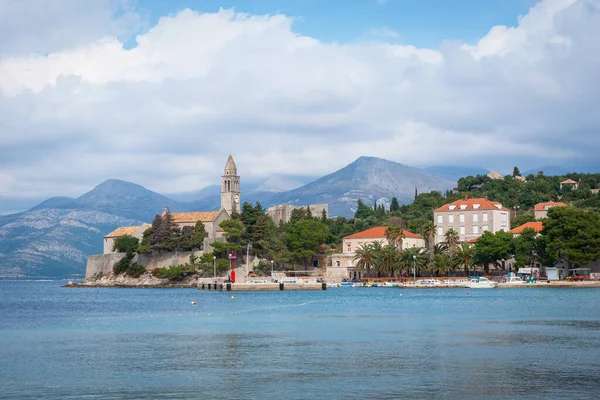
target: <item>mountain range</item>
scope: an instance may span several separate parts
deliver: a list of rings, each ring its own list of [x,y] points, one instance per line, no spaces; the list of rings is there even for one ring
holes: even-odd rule
[[[149,222],[167,206],[172,212],[217,210],[220,206],[220,185],[212,185],[195,192],[166,196],[150,191],[137,184],[112,179],[104,182],[78,198],[54,197],[46,200],[24,212],[0,216],[0,278],[46,278],[81,277],[85,271],[87,255],[102,253],[104,235],[120,226],[129,226]],[[373,157],[360,157],[356,161],[333,173],[290,190],[276,191],[277,187],[287,187],[303,182],[301,177],[276,176],[261,182],[242,186],[242,200],[252,203],[259,202],[265,207],[286,203],[300,205],[328,203],[330,216],[353,216],[358,198],[367,203],[388,204],[394,196],[404,205],[413,201],[416,192],[445,191],[453,188],[459,176],[485,174],[488,170],[465,167],[434,167],[420,169]]]

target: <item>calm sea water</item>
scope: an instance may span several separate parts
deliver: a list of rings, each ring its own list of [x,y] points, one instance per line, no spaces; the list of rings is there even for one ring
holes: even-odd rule
[[[600,289],[523,289],[479,290],[441,289],[341,288],[312,292],[233,293],[208,292],[186,289],[61,289],[62,282],[0,282],[0,399],[46,399],[341,399],[358,398],[381,399],[518,399],[600,399]]]

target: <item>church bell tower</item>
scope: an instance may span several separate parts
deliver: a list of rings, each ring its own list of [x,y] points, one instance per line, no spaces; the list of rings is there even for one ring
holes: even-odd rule
[[[222,178],[221,193],[221,208],[225,209],[230,215],[234,212],[240,213],[240,178],[237,174],[237,168],[232,156],[230,154],[227,160]]]

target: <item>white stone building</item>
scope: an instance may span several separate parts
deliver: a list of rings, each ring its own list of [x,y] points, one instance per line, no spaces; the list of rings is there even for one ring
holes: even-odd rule
[[[494,233],[501,230],[507,232],[510,228],[510,211],[500,203],[483,198],[476,198],[472,199],[466,198],[444,205],[434,211],[434,222],[436,229],[435,242],[440,243],[445,241],[445,234],[451,228],[459,234],[459,241],[470,241],[479,237],[486,231]]]
[[[277,225],[281,223],[281,222],[286,223],[290,220],[293,210],[298,209],[304,209],[309,208],[313,217],[321,217],[324,210],[328,217],[328,204],[314,204],[302,206],[298,206],[289,204],[280,204],[268,208],[267,215],[270,216]]]

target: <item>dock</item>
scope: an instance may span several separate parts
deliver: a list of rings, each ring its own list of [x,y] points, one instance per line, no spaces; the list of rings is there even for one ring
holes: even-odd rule
[[[198,283],[198,290],[236,291],[299,291],[322,290],[327,290],[327,283],[287,283],[281,282],[279,283],[203,283]]]

